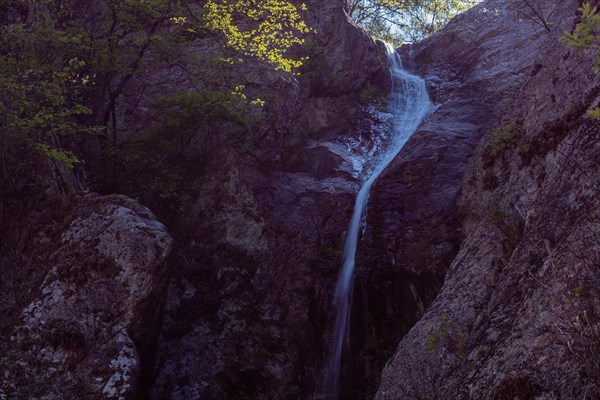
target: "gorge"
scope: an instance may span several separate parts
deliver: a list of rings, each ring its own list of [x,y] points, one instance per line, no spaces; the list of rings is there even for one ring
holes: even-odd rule
[[[195,75],[205,79],[213,71],[197,65],[214,51],[214,43],[200,32],[185,49],[200,57],[187,64],[173,61],[159,39],[149,46],[140,70],[128,79],[115,106],[116,125],[133,136],[119,144],[132,153],[141,139],[166,131],[168,140],[143,141],[148,161],[140,169],[134,156],[106,171],[94,138],[75,139],[67,134],[56,139],[86,161],[70,169],[53,159],[37,159],[12,170],[0,191],[0,399],[329,399],[560,399],[594,399],[600,397],[600,227],[597,210],[600,187],[600,123],[585,113],[600,102],[600,79],[593,71],[595,51],[568,47],[559,40],[581,20],[578,0],[485,0],[421,42],[391,51],[347,19],[344,1],[309,0],[303,17],[314,32],[307,33],[305,64],[297,75],[248,63],[235,67],[249,90],[268,94],[263,109],[241,124],[235,113],[214,113],[216,101],[191,114],[219,118],[200,130],[197,119],[184,120],[193,127],[189,134],[171,104],[157,100],[164,95],[192,91]],[[0,5],[0,20],[6,27],[24,16],[22,8]],[[203,104],[185,96],[177,111]],[[403,126],[398,142],[389,138]],[[92,107],[106,100],[93,97]],[[240,128],[242,136],[226,136]],[[107,160],[121,160],[113,152]]]

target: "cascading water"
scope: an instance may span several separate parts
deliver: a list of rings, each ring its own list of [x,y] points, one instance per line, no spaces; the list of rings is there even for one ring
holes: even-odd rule
[[[360,232],[366,221],[366,206],[370,189],[375,181],[381,174],[387,166],[396,156],[409,138],[416,130],[423,119],[432,108],[426,89],[424,80],[405,71],[402,66],[401,57],[389,43],[387,47],[392,81],[392,91],[389,97],[389,111],[393,114],[392,125],[392,136],[384,153],[376,162],[370,176],[366,179],[358,193],[348,230],[343,255],[343,266],[338,279],[334,300],[337,311],[323,384],[322,393],[319,397],[323,399],[337,399],[339,394],[339,382],[341,370],[341,361],[343,346],[349,340],[350,315],[356,251]]]

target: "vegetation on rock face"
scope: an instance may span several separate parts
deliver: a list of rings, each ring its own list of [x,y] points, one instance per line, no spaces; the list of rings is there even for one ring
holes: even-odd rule
[[[565,33],[561,39],[563,43],[578,49],[591,49],[597,52],[596,64],[592,67],[595,73],[600,74],[600,17],[597,7],[592,7],[590,3],[584,3],[579,10],[581,14],[581,20],[576,26],[573,33]],[[588,115],[592,118],[596,119],[600,119],[600,107],[596,107],[588,111]]]
[[[492,157],[496,157],[500,156],[507,151],[514,149],[519,154],[526,154],[529,150],[529,144],[523,143],[519,136],[523,135],[520,128],[511,124],[503,125],[496,128],[492,131],[492,135],[488,146]]]
[[[191,3],[180,0],[139,0],[86,2],[78,0],[29,2],[22,0],[3,0],[0,6],[0,194],[8,192],[20,179],[31,180],[31,166],[48,157],[71,169],[81,162],[73,145],[85,138],[99,140],[105,160],[110,160],[108,175],[116,179],[120,150],[141,153],[128,155],[129,159],[151,159],[157,154],[145,152],[150,148],[157,149],[159,127],[141,136],[132,136],[123,122],[123,111],[118,111],[124,98],[142,95],[129,92],[132,81],[158,63],[181,66],[187,84],[175,90],[186,90],[181,96],[174,94],[167,109],[182,118],[191,106],[198,106],[194,112],[204,112],[209,105],[210,111],[196,121],[175,140],[197,141],[201,138],[209,141],[216,121],[239,126],[246,109],[252,114],[265,103],[257,96],[245,93],[241,64],[247,71],[254,68],[292,72],[302,65],[304,58],[289,55],[292,47],[303,42],[303,36],[310,31],[300,15],[307,7],[298,7],[286,0],[239,0],[232,2],[213,0]],[[200,52],[192,50],[199,47],[210,50]],[[139,142],[152,142],[143,147]],[[45,180],[45,175],[34,178]]]
[[[137,134],[135,140],[126,141],[117,146],[107,148],[103,155],[102,166],[96,174],[96,187],[103,192],[123,192],[156,210],[165,222],[170,222],[180,214],[184,214],[191,203],[192,194],[198,190],[195,183],[197,177],[213,164],[219,153],[219,149],[244,144],[248,139],[248,129],[253,120],[249,115],[249,106],[239,95],[211,90],[202,90],[197,92],[178,93],[168,96],[164,96],[156,100],[157,105],[162,111],[163,117],[161,121]]]
[[[479,3],[481,0],[348,0],[348,12],[352,19],[371,34],[384,40],[399,43],[406,41],[413,42],[425,38],[446,25],[457,14],[470,8]]]
[[[288,1],[276,0],[267,1],[241,0],[231,3],[210,0],[202,5],[191,6],[181,1],[155,0],[151,1],[131,0],[122,2],[102,1],[91,4],[81,4],[75,0],[64,2],[45,0],[33,6],[20,0],[8,0],[0,3],[0,16],[4,22],[1,27],[0,52],[3,56],[0,61],[2,128],[0,132],[4,140],[16,135],[43,143],[46,139],[38,135],[73,132],[90,125],[72,117],[100,111],[102,126],[114,130],[116,102],[130,79],[144,69],[143,62],[150,48],[160,51],[182,50],[182,44],[191,44],[197,39],[209,39],[228,55],[217,60],[208,60],[222,69],[229,64],[251,58],[264,61],[274,68],[290,72],[302,65],[302,60],[287,55],[292,46],[303,42],[302,36],[310,30],[302,20],[299,9]],[[103,93],[103,103],[100,107],[91,101],[90,93]],[[182,54],[168,53],[173,62],[181,61]],[[233,92],[241,86],[232,82],[226,90]],[[222,86],[223,82],[204,82],[205,86]]]

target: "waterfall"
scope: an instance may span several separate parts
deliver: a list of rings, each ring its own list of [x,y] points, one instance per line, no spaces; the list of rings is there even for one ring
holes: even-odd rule
[[[387,47],[392,83],[392,90],[388,101],[389,112],[393,114],[392,123],[392,135],[387,148],[376,162],[373,170],[360,189],[356,198],[353,214],[348,229],[343,254],[343,265],[338,280],[335,292],[334,305],[337,311],[324,377],[323,388],[320,398],[334,400],[338,398],[342,351],[344,344],[349,342],[350,315],[354,277],[355,258],[359,236],[366,223],[366,206],[370,189],[375,181],[381,174],[387,166],[397,155],[409,138],[416,130],[423,119],[431,109],[432,105],[427,94],[424,80],[405,71],[402,66],[401,57],[389,43]]]

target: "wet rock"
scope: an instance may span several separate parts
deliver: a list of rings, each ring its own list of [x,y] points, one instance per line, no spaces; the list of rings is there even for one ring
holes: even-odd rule
[[[259,172],[251,160],[238,156],[233,165],[229,160],[226,168],[206,182],[204,188],[213,194],[208,203],[203,201],[187,218],[195,224],[187,243],[177,251],[178,267],[170,284],[164,323],[157,352],[156,376],[149,397],[159,399],[182,399],[200,395],[218,399],[247,395],[257,399],[286,398],[312,392],[319,355],[316,350],[322,346],[322,331],[326,316],[322,303],[328,303],[339,260],[340,239],[337,233],[344,229],[357,187],[356,181],[346,172],[332,172],[316,177],[312,165],[290,162],[289,171],[272,170],[267,174]],[[340,162],[342,158],[319,147],[305,150],[318,164]]]

